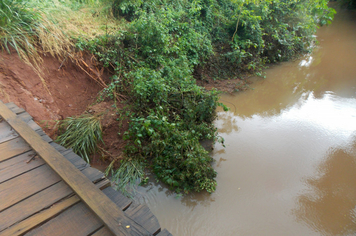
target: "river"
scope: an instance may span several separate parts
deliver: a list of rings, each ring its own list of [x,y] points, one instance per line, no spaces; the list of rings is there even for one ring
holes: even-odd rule
[[[340,10],[332,25],[318,29],[317,38],[320,43],[312,53],[292,62],[281,63],[265,70],[266,79],[255,78],[250,90],[230,95],[222,95],[220,100],[232,109],[228,112],[219,111],[215,123],[221,136],[225,139],[226,149],[217,143],[212,154],[215,160],[214,167],[218,173],[216,193],[196,193],[181,197],[177,196],[160,183],[152,182],[138,190],[137,200],[148,205],[151,210],[157,217],[163,228],[167,228],[173,235],[202,235],[281,236],[294,235],[298,236],[343,235],[356,235],[356,35],[356,14]]]

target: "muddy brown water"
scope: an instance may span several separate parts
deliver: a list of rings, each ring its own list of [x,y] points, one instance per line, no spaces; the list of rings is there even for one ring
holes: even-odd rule
[[[212,154],[216,161],[214,166],[218,173],[216,192],[212,194],[202,193],[179,197],[160,183],[152,182],[140,189],[136,200],[147,204],[160,221],[162,227],[166,228],[174,235],[257,235],[279,236],[294,235],[298,236],[311,235],[356,235],[356,35],[356,15],[345,11],[339,11],[334,23],[330,26],[321,28],[316,35],[321,44],[310,54],[293,62],[283,63],[266,70],[266,79],[256,78],[251,90],[231,95],[223,95],[220,100],[231,108],[230,112],[219,111],[218,118],[215,123],[221,136],[225,139],[226,149],[217,143]]]

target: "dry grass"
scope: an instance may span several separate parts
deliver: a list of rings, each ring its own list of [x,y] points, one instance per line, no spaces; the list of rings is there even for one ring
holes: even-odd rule
[[[78,10],[74,10],[70,7],[70,3],[64,3],[53,0],[54,7],[46,10],[45,12],[47,17],[43,17],[42,27],[39,28],[39,38],[43,52],[51,54],[61,60],[69,59],[74,63],[92,79],[104,88],[107,87],[101,76],[103,72],[88,65],[84,60],[81,52],[76,52],[75,47],[73,42],[73,38],[84,38],[89,39],[94,38],[100,35],[110,34],[122,30],[125,24],[119,20],[116,19],[106,12],[105,13],[105,8],[97,3],[92,3],[92,5],[87,5]]]
[[[79,37],[92,39],[100,35],[110,34],[122,30],[124,26],[124,21],[116,19],[109,14],[105,9],[106,8],[98,3],[93,5],[88,5],[84,6],[78,10],[74,10],[70,7],[70,3],[64,4],[54,0],[55,7],[47,12],[48,17],[50,15],[52,20],[57,24],[65,34],[75,38],[79,38]]]
[[[106,85],[101,78],[102,71],[87,65],[84,60],[82,54],[76,52],[74,41],[75,38],[85,38],[89,39],[100,35],[109,34],[121,30],[124,23],[105,13],[105,8],[96,1],[90,1],[90,4],[85,5],[81,5],[82,8],[73,11],[73,5],[75,2],[69,0],[65,1],[51,0],[44,1],[36,0],[32,0],[31,3],[24,12],[36,16],[35,23],[25,29],[16,25],[6,30],[0,30],[0,38],[2,42],[0,46],[4,48],[10,53],[9,47],[14,48],[19,56],[26,64],[30,65],[40,78],[45,89],[51,94],[48,88],[41,69],[42,55],[50,55],[62,61],[69,59],[74,63],[100,85],[105,88]]]
[[[74,49],[74,44],[71,40],[69,36],[64,33],[61,28],[56,25],[45,16],[43,16],[43,19],[36,29],[38,37],[39,43],[41,46],[40,50],[42,54],[49,54],[54,57],[56,57],[61,60],[69,56],[74,57],[72,56]]]

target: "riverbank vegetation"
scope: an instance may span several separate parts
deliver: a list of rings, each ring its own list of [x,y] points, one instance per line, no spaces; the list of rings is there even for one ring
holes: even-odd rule
[[[196,80],[215,80],[236,78],[245,73],[261,74],[261,70],[266,64],[284,61],[309,51],[314,39],[313,35],[318,26],[331,23],[335,11],[327,6],[327,0],[294,0],[290,1],[282,0],[251,1],[245,0],[175,0],[149,0],[58,1],[52,0],[42,1],[30,0],[26,6],[21,0],[4,0],[0,5],[1,12],[0,23],[0,42],[4,49],[13,48],[21,55],[37,57],[38,50],[51,52],[76,61],[76,52],[87,51],[94,55],[100,66],[107,69],[111,75],[110,81],[104,84],[98,100],[112,99],[117,103],[126,103],[126,110],[117,110],[122,120],[129,120],[129,126],[123,137],[127,140],[122,168],[110,168],[115,181],[134,179],[125,176],[135,173],[135,177],[144,178],[143,166],[150,167],[159,179],[179,192],[202,191],[214,192],[216,186],[216,173],[212,166],[213,160],[199,142],[205,139],[222,142],[212,122],[216,117],[216,108],[221,105],[218,101],[219,92],[214,90],[208,91],[196,84]],[[113,163],[121,161],[114,159],[110,167],[116,167]],[[42,22],[50,22],[42,28]],[[59,53],[54,50],[61,47]],[[49,47],[44,42],[50,42]]]

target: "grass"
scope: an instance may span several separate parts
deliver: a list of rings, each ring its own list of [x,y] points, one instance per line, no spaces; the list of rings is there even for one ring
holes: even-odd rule
[[[89,156],[98,149],[97,142],[103,142],[102,135],[102,130],[100,121],[99,117],[90,115],[82,115],[78,117],[68,117],[62,121],[60,126],[64,131],[57,139],[58,143],[68,148],[72,148],[74,152],[83,158],[86,162],[90,162]]]
[[[108,34],[122,30],[123,26],[125,25],[123,20],[116,19],[111,15],[109,5],[97,0],[84,1],[64,0],[59,1],[57,0],[30,0],[31,5],[39,9],[50,21],[55,23],[63,32],[66,35],[73,39],[81,37],[89,39],[90,38],[94,38],[100,35]]]
[[[2,0],[0,3],[0,46],[4,49],[9,53],[11,53],[12,48],[17,52],[19,56],[27,62],[33,61],[37,61],[39,55],[37,51],[35,46],[35,42],[36,32],[34,31],[35,25],[41,18],[39,12],[28,10],[27,5],[15,0]]]
[[[144,167],[143,163],[136,159],[122,159],[121,162],[120,167],[114,170],[114,164],[117,160],[112,161],[106,170],[105,174],[108,176],[111,175],[111,181],[115,183],[118,190],[122,192],[125,196],[129,197],[133,197],[135,192],[135,188],[139,182],[144,183],[146,179],[144,179]]]

